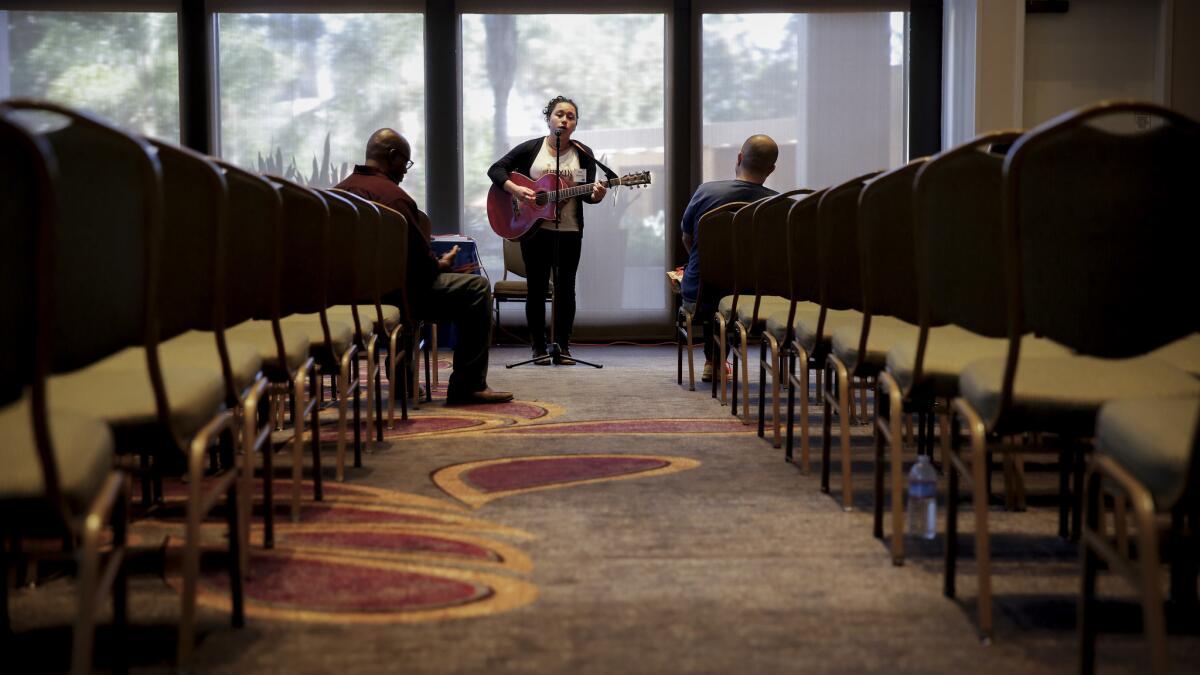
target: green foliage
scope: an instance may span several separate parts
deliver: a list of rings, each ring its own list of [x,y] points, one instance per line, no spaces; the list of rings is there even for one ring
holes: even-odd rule
[[[330,135],[326,133],[322,157],[320,162],[314,154],[312,161],[312,171],[306,176],[299,170],[294,154],[286,167],[283,162],[282,148],[277,146],[274,153],[264,159],[260,152],[257,156],[256,169],[259,173],[277,175],[294,182],[314,187],[329,187],[337,183],[348,174],[348,164],[344,162],[335,166],[330,159]]]

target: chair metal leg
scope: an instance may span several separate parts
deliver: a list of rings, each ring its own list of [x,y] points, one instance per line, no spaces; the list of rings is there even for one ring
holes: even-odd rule
[[[1080,554],[1081,564],[1081,588],[1080,599],[1077,609],[1077,629],[1079,641],[1079,671],[1081,675],[1091,675],[1095,670],[1095,650],[1096,628],[1095,622],[1096,602],[1096,582],[1099,563],[1099,557],[1089,544],[1090,534],[1099,530],[1100,518],[1100,506],[1103,496],[1101,490],[1101,473],[1089,471],[1085,496],[1086,508],[1086,526],[1081,538]]]
[[[320,408],[321,373],[319,364],[314,364],[313,373],[310,379],[310,396],[314,401],[311,410],[310,429],[311,449],[313,460],[313,483],[314,501],[323,501],[323,491],[321,461],[321,447],[319,414]],[[293,518],[298,519],[298,501],[294,506]]]

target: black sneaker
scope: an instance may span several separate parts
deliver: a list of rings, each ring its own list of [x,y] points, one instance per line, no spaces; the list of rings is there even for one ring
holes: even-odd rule
[[[532,353],[534,359],[537,359],[535,365],[548,365],[552,364],[545,347],[534,347]]]

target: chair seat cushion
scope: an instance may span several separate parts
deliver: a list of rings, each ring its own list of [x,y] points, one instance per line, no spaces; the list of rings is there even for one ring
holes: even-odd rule
[[[1164,397],[1200,395],[1200,380],[1160,360],[1147,356],[1124,359],[1104,359],[1081,356],[1022,358],[1018,364],[1013,390],[1012,410],[1005,411],[1004,427],[1055,432],[1079,436],[1093,436],[1097,413],[1103,403],[1120,398]],[[960,394],[990,423],[996,421],[1000,413],[1002,382],[1005,370],[1006,357],[974,361],[964,369],[960,378]]]
[[[353,320],[340,320],[332,316],[327,316],[332,344],[327,346],[319,314],[296,314],[281,319],[281,326],[302,332],[310,341],[310,351],[331,346],[336,354],[342,354],[349,348],[354,336]]]
[[[888,351],[895,345],[902,342],[910,342],[915,345],[919,334],[919,326],[889,316],[873,316],[871,320],[865,354],[860,354],[861,330],[861,321],[857,328],[849,322],[839,326],[833,331],[831,339],[831,349],[852,373],[869,374],[879,372],[886,364]]]
[[[164,367],[211,367],[220,368],[220,357],[216,342],[215,334],[207,331],[189,331],[159,344],[160,360]],[[263,360],[256,347],[231,339],[227,332],[226,337],[226,349],[233,379],[232,385],[236,394],[240,395],[254,380],[262,368]]]
[[[129,348],[82,369],[50,377],[47,381],[48,401],[51,409],[79,411],[107,422],[117,433],[156,425],[158,421],[156,405],[144,350],[140,348]],[[183,437],[190,437],[211,419],[224,406],[225,386],[219,368],[161,367],[173,431]]]
[[[1121,399],[1107,403],[1101,408],[1097,423],[1097,453],[1109,456],[1129,472],[1152,493],[1158,511],[1169,510],[1184,492],[1188,475],[1189,461],[1195,461],[1192,457],[1200,414],[1200,397],[1182,397],[1176,398]]]
[[[772,334],[776,339],[781,341],[786,338],[788,317],[790,310],[790,304],[782,307],[773,307],[766,317],[764,332]],[[820,311],[820,305],[809,301],[799,301],[796,307],[796,315],[797,319],[802,316],[811,316],[812,322],[816,321]]]
[[[986,337],[952,324],[930,328],[923,363],[920,383],[922,390],[932,396],[951,398],[957,396],[959,391],[959,377],[967,365],[976,360],[1006,357],[1009,339]],[[914,335],[910,339],[898,341],[891,346],[886,357],[886,366],[904,392],[911,392],[914,386],[914,373],[918,336]],[[1021,358],[1070,356],[1070,352],[1067,348],[1047,339],[1025,335],[1021,341]]]
[[[1153,351],[1150,355],[1163,360],[1178,368],[1196,376],[1200,376],[1200,334],[1194,333]]]
[[[342,322],[352,327],[355,325],[351,305],[338,305],[326,309],[327,317],[332,321]],[[363,304],[357,306],[358,315],[361,322],[366,325],[369,320],[371,328],[379,332],[376,309],[373,304]],[[389,331],[398,325],[400,318],[399,309],[393,305],[381,304],[384,324],[383,331]]]
[[[493,296],[499,298],[518,297],[523,297],[527,295],[528,289],[528,283],[524,280],[501,280],[495,282],[493,289]]]
[[[822,337],[819,345],[816,334],[819,322],[819,314],[797,314],[794,323],[795,336],[801,345],[810,355],[816,352],[818,346],[825,346],[829,345],[832,334],[840,329],[847,328],[854,331],[861,330],[862,313],[855,310],[827,310],[825,320]]]
[[[722,297],[719,301],[717,311],[728,323],[732,323],[731,315],[734,297],[733,295],[728,295]]]
[[[762,330],[765,326],[766,317],[772,313],[781,309],[786,315],[791,303],[789,299],[774,295],[770,296],[762,296],[759,300],[758,321],[753,330]],[[745,326],[749,326],[753,318],[755,300],[754,296],[745,296],[739,301],[738,314],[738,320]]]
[[[310,342],[306,333],[293,327],[281,324],[281,332],[287,359],[286,369],[281,368],[278,350],[271,321],[265,320],[249,320],[226,330],[227,341],[254,346],[263,362],[263,369],[274,379],[287,378],[289,373],[294,373],[308,357]]]
[[[75,411],[51,409],[48,413],[49,428],[61,491],[74,515],[86,512],[113,467],[113,439],[110,430],[102,421]],[[24,525],[32,521],[53,524],[56,514],[43,499],[45,484],[32,430],[32,414],[29,398],[25,397],[0,409],[0,465],[0,519],[19,518]]]

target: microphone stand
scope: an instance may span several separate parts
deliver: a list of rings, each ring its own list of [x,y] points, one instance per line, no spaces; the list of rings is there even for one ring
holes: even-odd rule
[[[561,165],[561,128],[554,131],[555,141],[555,189],[553,197],[555,206],[554,231],[555,231],[552,258],[551,316],[550,321],[550,340],[547,346],[547,354],[513,364],[505,364],[508,369],[531,363],[541,364],[547,360],[554,365],[562,365],[563,356],[556,340],[557,294],[560,287],[559,280],[560,244],[559,227],[561,219],[561,204],[559,199],[562,182],[560,169]],[[568,357],[577,364],[589,366],[600,369],[603,365],[582,360],[573,356]],[[527,297],[526,303],[532,299]]]

